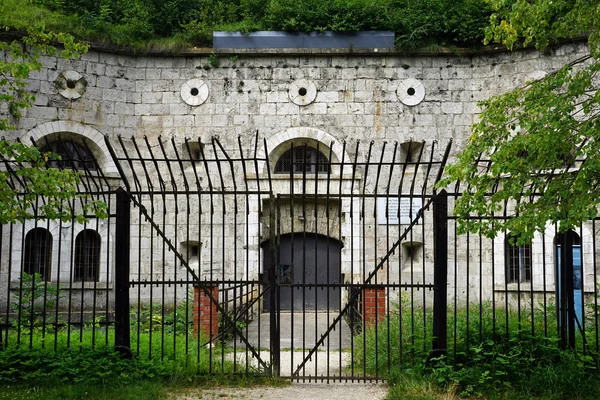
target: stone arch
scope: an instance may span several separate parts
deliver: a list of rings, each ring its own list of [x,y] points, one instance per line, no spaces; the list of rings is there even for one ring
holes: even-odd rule
[[[334,164],[344,162],[344,174],[352,174],[351,160],[344,148],[343,144],[333,136],[328,133],[315,128],[305,127],[294,127],[273,135],[266,140],[266,147],[269,154],[265,154],[265,149],[261,148],[258,152],[258,159],[269,159],[269,166],[272,170],[280,156],[294,145],[301,145],[306,144],[312,147],[319,148],[328,158],[331,149],[331,158],[329,161]],[[267,172],[267,164],[262,160],[258,166],[258,170],[265,175]],[[340,175],[340,165],[332,165],[331,171],[332,175]]]
[[[31,140],[38,145],[43,145],[45,139],[50,140],[59,135],[64,135],[63,138],[68,138],[81,143],[87,138],[86,142],[104,174],[108,176],[118,176],[118,170],[111,157],[105,142],[103,134],[97,130],[89,126],[83,124],[70,121],[60,121],[52,121],[38,125],[20,139],[25,143],[30,143]]]

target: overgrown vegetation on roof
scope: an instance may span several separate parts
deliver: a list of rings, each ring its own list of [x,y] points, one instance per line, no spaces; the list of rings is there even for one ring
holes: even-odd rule
[[[334,31],[343,32],[369,30],[387,30],[396,32],[398,48],[405,49],[428,46],[475,47],[481,45],[484,28],[488,25],[491,9],[485,0],[333,0],[329,1],[315,0],[135,0],[3,0],[0,4],[0,25],[20,29],[42,21],[48,30],[71,33],[80,40],[135,49],[139,51],[150,50],[176,51],[189,46],[211,47],[212,31],[240,31],[275,30],[304,32],[313,31]]]

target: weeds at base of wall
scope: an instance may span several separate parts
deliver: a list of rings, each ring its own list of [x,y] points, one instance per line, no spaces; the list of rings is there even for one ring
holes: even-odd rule
[[[555,327],[550,327],[546,335],[542,329],[532,333],[531,328],[526,322],[532,317],[507,311],[508,318],[494,318],[491,308],[484,307],[481,314],[459,309],[447,325],[456,327],[456,331],[450,331],[448,355],[428,360],[431,341],[431,315],[413,312],[410,308],[398,307],[397,312],[390,313],[390,317],[374,327],[368,327],[356,340],[357,356],[353,367],[368,374],[378,374],[391,383],[390,399],[426,398],[435,399],[444,398],[453,399],[457,397],[495,399],[565,399],[600,399],[600,381],[598,359],[592,338],[588,338],[585,352],[582,337],[578,338],[579,347],[574,351],[560,349]],[[467,315],[476,316],[468,324],[465,319]],[[508,325],[503,325],[501,320],[508,321]]]
[[[193,354],[193,350],[181,346],[177,356],[167,353],[163,359],[160,355],[160,347],[155,347],[158,351],[153,352],[148,343],[141,343],[139,351],[134,351],[133,360],[122,359],[119,353],[114,352],[111,345],[99,345],[95,348],[90,348],[89,343],[75,344],[70,348],[60,348],[55,352],[48,343],[45,349],[35,340],[31,349],[25,348],[28,343],[25,337],[21,348],[16,343],[0,352],[0,387],[4,387],[0,394],[0,400],[9,399],[107,399],[149,399],[168,398],[169,393],[183,391],[188,388],[199,388],[219,386],[247,387],[257,385],[284,386],[288,381],[270,379],[262,375],[233,375],[231,365],[221,365],[218,349],[213,350],[212,374],[207,363],[208,355],[202,350],[199,355]],[[147,356],[149,349],[154,357]],[[186,357],[184,353],[187,349],[190,353]],[[84,340],[89,338],[84,334]]]

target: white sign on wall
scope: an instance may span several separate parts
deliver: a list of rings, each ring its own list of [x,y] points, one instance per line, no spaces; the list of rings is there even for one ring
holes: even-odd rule
[[[409,224],[414,220],[422,206],[422,198],[416,198],[412,199],[404,198],[391,197],[389,198],[377,198],[377,216],[378,224],[383,225],[390,224],[388,225]],[[418,224],[422,223],[419,219]]]

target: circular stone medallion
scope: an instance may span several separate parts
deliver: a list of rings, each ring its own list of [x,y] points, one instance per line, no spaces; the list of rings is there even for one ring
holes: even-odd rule
[[[316,86],[313,82],[306,79],[300,79],[291,83],[288,92],[289,97],[292,102],[297,105],[301,106],[305,106],[312,103],[315,99],[317,94],[317,90]]]
[[[197,106],[202,104],[208,99],[209,93],[209,89],[207,84],[203,81],[199,79],[191,79],[184,83],[181,88],[181,97],[185,103],[191,106]]]
[[[417,105],[423,101],[425,96],[425,89],[421,81],[413,78],[409,78],[402,81],[399,85],[396,92],[399,99],[402,103],[409,106],[413,106]]]
[[[80,73],[72,70],[67,70],[60,73],[55,82],[56,86],[58,89],[60,95],[68,99],[74,100],[80,98],[85,92],[87,88],[87,82]]]

